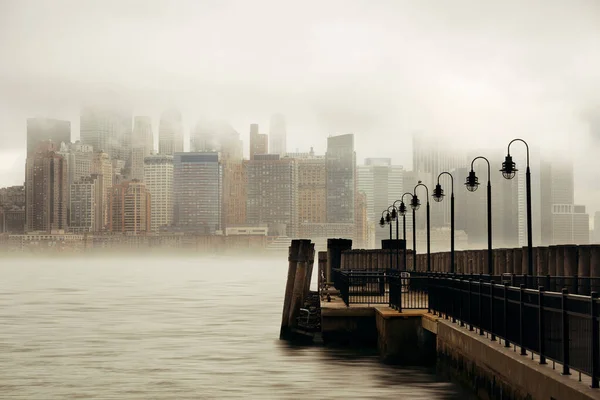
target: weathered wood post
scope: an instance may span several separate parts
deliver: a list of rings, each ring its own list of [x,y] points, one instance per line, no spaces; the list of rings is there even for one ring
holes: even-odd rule
[[[288,324],[288,326],[292,328],[296,326],[297,319],[300,309],[303,305],[305,297],[305,283],[307,276],[308,265],[310,258],[314,258],[314,244],[309,241],[311,240],[300,240],[299,249],[297,259],[296,273],[294,283],[292,294]]]
[[[590,277],[590,266],[591,246],[587,245],[579,245],[578,248],[578,261],[577,272],[578,276],[586,278]],[[582,279],[578,294],[589,295],[590,291],[590,283],[589,279]]]
[[[557,270],[556,266],[557,266],[556,260],[557,256],[556,246],[554,245],[550,245],[547,250],[548,274],[551,276],[556,276],[557,274]]]
[[[561,245],[556,247],[556,252],[555,256],[556,260],[556,276],[565,276],[564,267],[564,258],[565,246]]]
[[[321,286],[322,288],[325,282],[325,278],[324,276],[327,263],[327,252],[323,251],[319,251],[318,254],[318,289],[320,292]]]
[[[314,264],[315,258],[315,244],[311,243],[309,246],[308,255],[309,256],[307,266],[306,278],[304,287],[303,298],[302,302],[304,303],[309,295],[312,278]]]
[[[289,247],[288,259],[289,263],[288,268],[288,273],[285,291],[281,326],[280,333],[280,339],[283,339],[287,337],[289,333],[289,317],[295,278],[297,266],[299,249],[300,245],[300,240],[292,240],[291,244]]]

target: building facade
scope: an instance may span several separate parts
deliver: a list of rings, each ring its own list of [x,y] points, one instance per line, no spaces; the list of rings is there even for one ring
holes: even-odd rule
[[[212,235],[221,230],[222,214],[222,197],[223,174],[218,152],[195,152],[193,153],[176,153],[174,157],[174,223],[177,230],[207,235]]]
[[[145,167],[144,169],[145,177],[144,181],[151,195],[151,211],[152,215],[151,226],[151,231],[157,231],[162,227],[167,227],[171,225],[173,220],[173,156],[159,154],[161,155],[153,155],[145,158]]]
[[[250,124],[250,160],[254,160],[255,155],[259,155],[268,154],[268,135],[259,133],[259,128],[258,124]]]
[[[270,236],[279,236],[296,237],[298,226],[298,210],[297,206],[298,184],[298,165],[296,159],[286,158],[281,159],[278,154],[256,154],[252,160],[245,161],[247,174],[247,223],[252,226],[268,226]]]
[[[110,206],[110,213],[111,217],[110,228],[111,232],[116,232],[135,235],[149,233],[151,226],[151,196],[145,184],[137,180],[126,181],[112,188],[112,194]]]
[[[58,154],[58,146],[54,143],[50,141],[40,143],[34,153],[26,159],[26,231],[42,231],[63,230],[67,228],[67,201],[68,177],[67,164],[63,156]]]
[[[355,218],[354,211],[356,184],[355,176],[356,172],[356,157],[354,149],[354,134],[347,134],[336,136],[328,137],[327,141],[326,164],[326,171],[327,175],[326,184],[326,202],[327,222],[334,223],[353,223]]]
[[[82,108],[80,116],[80,139],[82,144],[91,145],[95,152],[105,152],[110,155],[111,159],[116,159],[128,161],[131,154],[131,131],[132,119],[130,110],[126,107],[115,107],[91,106]]]
[[[144,180],[144,163],[145,158],[151,155],[153,151],[153,135],[151,121],[151,117],[140,116],[136,116],[134,120],[134,126],[131,145],[132,149],[131,158],[131,165],[130,178],[142,181]]]
[[[101,231],[104,226],[103,216],[104,202],[103,175],[92,174],[91,176],[83,177],[70,185],[70,203],[69,212],[70,216],[69,227],[69,231],[75,233],[84,233]]]
[[[183,133],[182,118],[181,114],[178,110],[172,109],[164,111],[161,115],[159,125],[159,154],[172,156],[175,153],[184,151],[183,143],[184,143]]]
[[[242,161],[227,160],[222,163],[223,167],[223,227],[230,227],[241,226],[246,224],[247,179],[245,166]]]
[[[278,154],[282,157],[286,156],[287,148],[287,132],[285,119],[282,114],[274,114],[271,118],[270,122],[269,139],[269,148],[271,154]]]
[[[102,215],[103,225],[102,229],[106,228],[109,224],[111,217],[109,208],[112,195],[113,179],[113,163],[108,153],[102,152],[98,152],[93,155],[92,173],[101,176],[103,181],[102,187],[103,193],[103,208]]]

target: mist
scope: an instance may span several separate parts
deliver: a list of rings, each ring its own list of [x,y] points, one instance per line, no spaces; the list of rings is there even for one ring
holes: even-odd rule
[[[565,152],[575,160],[576,202],[587,206],[590,214],[600,209],[600,183],[594,179],[595,155],[600,143],[600,53],[596,50],[600,35],[600,3],[593,1],[507,1],[503,2],[455,1],[448,3],[436,1],[308,1],[300,3],[273,1],[76,1],[14,1],[0,0],[0,186],[22,184],[24,177],[26,117],[45,116],[71,120],[73,140],[79,137],[79,110],[83,104],[118,100],[130,103],[135,115],[151,115],[156,136],[160,112],[173,106],[182,110],[186,135],[199,118],[227,119],[242,135],[247,153],[249,123],[259,123],[266,134],[270,115],[276,111],[285,114],[288,126],[288,151],[305,151],[311,146],[323,154],[328,134],[355,133],[357,161],[369,157],[389,157],[411,169],[411,135],[417,130],[471,148],[504,147],[513,137],[523,137],[538,148]]]

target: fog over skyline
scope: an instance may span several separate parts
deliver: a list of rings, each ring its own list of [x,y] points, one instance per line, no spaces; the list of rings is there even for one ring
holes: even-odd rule
[[[177,107],[182,111],[186,135],[199,118],[227,119],[241,134],[247,155],[249,123],[258,123],[266,134],[271,113],[284,113],[288,128],[288,151],[305,151],[311,146],[323,154],[328,134],[354,133],[358,163],[366,157],[389,157],[411,170],[411,136],[415,131],[446,138],[469,148],[504,148],[510,139],[518,136],[543,149],[562,149],[575,159],[576,202],[587,205],[589,214],[600,209],[600,182],[596,178],[600,131],[594,139],[587,119],[600,119],[600,2],[594,1],[417,1],[211,1],[16,1],[0,0],[0,186],[20,184],[24,181],[26,117],[42,116],[71,120],[73,139],[79,138],[79,113],[82,103],[119,100],[131,104],[134,115],[151,115],[155,136],[158,132],[158,117],[165,108]]]

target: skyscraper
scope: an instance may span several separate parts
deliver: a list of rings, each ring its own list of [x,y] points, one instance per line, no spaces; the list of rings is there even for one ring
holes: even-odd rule
[[[385,209],[395,201],[400,199],[403,193],[403,178],[404,170],[402,166],[398,165],[392,165],[390,158],[366,158],[364,165],[357,166],[357,190],[366,196],[367,217],[370,222],[378,223],[382,212]],[[376,229],[375,234],[376,245],[382,242],[380,240],[389,238],[389,232],[384,229]],[[412,191],[414,186],[408,189]],[[410,201],[410,197],[404,199]]]
[[[281,114],[274,114],[271,118],[270,124],[269,139],[269,148],[271,154],[278,154],[282,157],[286,154],[287,150],[286,135],[287,137],[285,117]]]
[[[252,160],[245,161],[246,165],[248,187],[247,196],[247,223],[256,226],[269,226],[269,235],[295,237],[297,233],[298,221],[297,195],[298,191],[298,169],[296,160],[289,158],[281,158],[276,154],[256,154]]]
[[[69,121],[45,118],[27,118],[27,156],[32,155],[35,151],[40,143],[50,140],[58,146],[63,142],[69,144],[71,140],[71,125]]]
[[[161,155],[152,155],[145,158],[145,167],[144,169],[145,177],[144,181],[151,195],[151,211],[152,215],[151,226],[151,231],[157,231],[162,227],[171,225],[173,216],[173,156],[159,154]]]
[[[175,153],[174,158],[174,223],[178,230],[210,235],[221,229],[222,207],[222,168],[217,152],[196,152],[192,153]]]
[[[311,148],[311,153],[304,156],[297,155],[291,158],[296,158],[298,165],[298,202],[297,206],[299,213],[299,223],[324,223],[327,221],[326,214],[326,164],[324,156],[315,156]]]
[[[112,194],[113,180],[113,164],[108,153],[102,152],[95,152],[93,158],[92,173],[101,176],[103,181],[102,187],[103,193],[103,209],[102,213],[103,225],[101,229],[103,229],[109,225],[111,217],[110,216],[110,203]]]
[[[90,176],[82,177],[70,185],[70,205],[69,210],[70,216],[69,231],[75,233],[81,233],[101,231],[104,226],[103,215],[104,203],[103,177],[101,175],[93,174]]]
[[[80,119],[80,141],[84,144],[93,146],[94,151],[98,152],[102,151],[107,153],[112,159],[116,159],[128,161],[131,155],[131,112],[126,108],[95,106],[82,108]]]
[[[266,154],[268,153],[268,135],[259,133],[259,128],[258,124],[250,124],[250,160],[254,159],[255,155]]]
[[[354,149],[354,134],[346,134],[344,135],[334,136],[328,137],[327,142],[326,162],[327,176],[326,187],[327,197],[326,201],[327,213],[327,222],[336,223],[353,223],[355,218],[354,212],[355,192],[355,185],[356,157]]]
[[[59,147],[54,143],[50,141],[40,143],[34,153],[27,158],[26,165],[26,231],[42,231],[63,230],[67,228],[67,189],[68,175],[66,162],[62,156],[57,153]]]
[[[93,150],[92,146],[82,144],[78,141],[75,143],[61,143],[59,154],[63,156],[66,162],[68,171],[68,180],[67,203],[70,207],[70,189],[72,184],[79,181],[81,178],[90,176],[92,172],[93,158]]]
[[[241,160],[226,160],[222,162],[223,172],[223,224],[224,228],[242,225],[246,223],[247,178],[245,166]]]
[[[163,112],[161,115],[159,125],[159,154],[168,155],[172,155],[177,152],[184,152],[183,141],[183,135],[182,118],[181,114],[178,110],[172,109]]]
[[[112,188],[112,193],[110,205],[110,230],[113,232],[127,233],[136,235],[146,233],[150,231],[151,221],[151,195],[144,183],[134,179],[130,181],[126,181]]]
[[[131,157],[131,167],[130,178],[142,181],[144,180],[144,159],[152,154],[153,148],[153,137],[151,121],[151,117],[140,116],[136,116],[134,120],[134,126],[131,146],[132,150]]]
[[[190,140],[190,151],[195,152],[220,152],[222,161],[228,160],[241,161],[243,157],[243,151],[239,133],[228,123],[223,121],[210,121],[200,120],[192,130]]]

